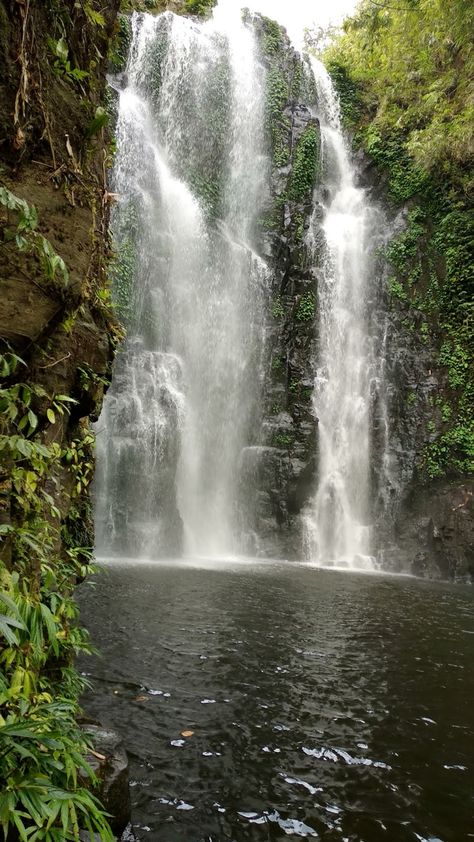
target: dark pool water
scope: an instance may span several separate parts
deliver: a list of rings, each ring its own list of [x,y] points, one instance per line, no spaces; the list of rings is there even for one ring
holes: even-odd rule
[[[217,842],[221,840],[284,840],[290,836],[357,842],[436,840],[459,842],[474,838],[474,589],[410,579],[323,571],[293,564],[254,563],[182,564],[110,564],[93,588],[82,586],[79,593],[83,618],[103,656],[80,663],[95,685],[84,701],[87,711],[120,731],[130,756],[134,821],[140,839],[161,842]]]

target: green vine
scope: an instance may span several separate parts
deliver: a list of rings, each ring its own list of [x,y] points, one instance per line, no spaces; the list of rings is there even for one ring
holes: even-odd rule
[[[25,842],[60,842],[79,839],[80,827],[106,842],[112,842],[113,836],[98,801],[89,789],[97,783],[84,757],[88,748],[86,738],[77,724],[78,698],[85,685],[72,664],[75,653],[91,651],[87,633],[77,625],[78,610],[72,595],[77,576],[83,578],[88,558],[82,547],[66,547],[63,555],[58,552],[62,515],[48,488],[60,473],[68,470],[76,495],[89,486],[93,466],[83,457],[91,439],[90,432],[63,448],[55,441],[44,443],[46,433],[66,414],[73,399],[65,395],[50,395],[41,387],[16,380],[26,364],[15,354],[7,350],[0,358],[0,369],[6,384],[0,391],[0,453],[2,457],[2,488],[9,486],[9,509],[2,509],[0,569],[0,779],[0,821],[5,839],[18,837]]]

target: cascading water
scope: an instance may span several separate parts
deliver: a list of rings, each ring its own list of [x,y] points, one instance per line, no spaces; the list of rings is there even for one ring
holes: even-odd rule
[[[338,100],[327,72],[321,63],[312,58],[311,62],[317,87],[322,139],[323,182],[326,188],[322,196],[324,245],[318,292],[318,347],[314,394],[314,408],[318,421],[318,460],[316,493],[305,515],[306,555],[321,565],[342,565],[356,568],[373,566],[371,534],[370,466],[371,446],[371,405],[373,386],[377,379],[377,363],[373,340],[370,334],[369,301],[373,294],[371,289],[375,234],[378,226],[377,211],[367,202],[365,191],[355,185],[355,175],[342,132]],[[321,225],[315,211],[314,227]]]
[[[258,422],[263,373],[266,299],[269,272],[254,248],[255,222],[265,194],[266,160],[263,133],[263,70],[257,59],[252,31],[243,24],[240,15],[223,14],[218,7],[212,20],[201,24],[167,13],[160,16],[134,15],[131,50],[125,75],[114,83],[119,87],[118,152],[113,185],[120,198],[113,222],[119,254],[129,259],[131,278],[116,280],[118,299],[127,304],[128,338],[116,362],[114,379],[99,423],[96,516],[98,550],[101,555],[152,556],[180,554],[225,555],[239,550],[240,453],[250,444]]]

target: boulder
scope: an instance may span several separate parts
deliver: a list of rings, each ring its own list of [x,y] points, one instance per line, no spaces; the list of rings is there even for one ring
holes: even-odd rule
[[[118,835],[122,834],[129,824],[131,815],[131,805],[129,787],[129,776],[128,759],[119,735],[114,731],[98,725],[83,725],[83,730],[92,740],[94,747],[93,751],[89,752],[86,759],[99,780],[98,788],[96,794],[111,817],[109,821],[113,831]]]

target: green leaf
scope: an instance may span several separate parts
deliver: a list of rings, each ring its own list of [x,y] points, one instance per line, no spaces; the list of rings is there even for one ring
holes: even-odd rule
[[[47,630],[49,641],[56,655],[59,655],[59,648],[57,639],[58,627],[56,622],[48,606],[43,603],[42,602],[40,607],[43,620]]]
[[[24,429],[27,426],[28,422],[28,415],[24,415],[20,420],[18,424],[18,428],[20,431]]]
[[[0,615],[0,633],[7,641],[11,646],[18,646],[19,641],[16,635],[11,628],[12,625],[16,625],[15,621],[13,621],[5,615]]]
[[[102,106],[98,106],[95,112],[95,116],[89,125],[86,133],[88,137],[91,137],[99,132],[108,122],[109,117],[107,112]]]
[[[34,430],[36,429],[38,423],[38,419],[35,413],[31,410],[29,410],[28,413],[28,419],[31,429]]]
[[[54,51],[56,55],[62,62],[66,62],[68,57],[68,53],[69,51],[68,46],[64,38],[60,38],[55,44]]]
[[[47,415],[47,417],[51,424],[54,424],[56,419],[55,415],[52,409],[50,408],[48,408],[46,413]]]
[[[21,437],[17,437],[17,439],[15,443],[17,451],[24,456],[28,458],[31,456],[32,450],[32,444],[25,439]]]

